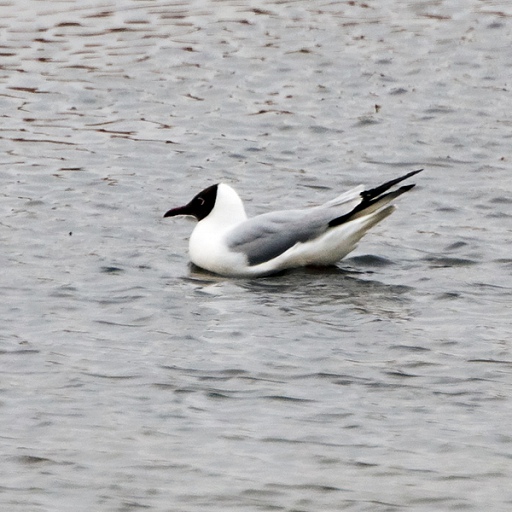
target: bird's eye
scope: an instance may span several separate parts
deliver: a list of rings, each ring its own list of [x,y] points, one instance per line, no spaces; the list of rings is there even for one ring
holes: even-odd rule
[[[202,197],[198,197],[197,199],[201,206],[204,205],[205,201]]]

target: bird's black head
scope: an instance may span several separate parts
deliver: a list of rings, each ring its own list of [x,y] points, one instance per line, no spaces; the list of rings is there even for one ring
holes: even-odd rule
[[[169,210],[164,215],[164,217],[169,217],[182,215],[193,216],[199,221],[200,221],[209,215],[214,208],[217,196],[218,185],[216,184],[205,189],[195,196],[187,205]]]

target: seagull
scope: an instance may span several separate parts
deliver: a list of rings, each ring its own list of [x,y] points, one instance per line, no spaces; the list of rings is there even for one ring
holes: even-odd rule
[[[333,265],[350,253],[369,229],[387,217],[395,210],[395,206],[389,203],[415,186],[414,184],[405,185],[388,192],[392,187],[422,171],[420,168],[367,191],[362,184],[321,205],[307,208],[275,211],[248,218],[242,200],[232,187],[224,183],[215,184],[198,193],[187,205],[167,211],[163,217],[194,216],[198,222],[189,239],[189,252],[192,263],[210,272],[225,276],[249,277],[270,275],[287,269],[305,266],[326,266]]]

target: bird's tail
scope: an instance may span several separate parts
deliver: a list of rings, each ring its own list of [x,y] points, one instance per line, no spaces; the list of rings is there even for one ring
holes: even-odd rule
[[[410,172],[403,176],[387,182],[375,188],[361,192],[361,202],[350,212],[334,219],[329,222],[329,227],[333,227],[338,226],[347,222],[353,220],[373,214],[395,199],[399,196],[413,188],[415,184],[405,185],[391,192],[387,192],[390,188],[408,178],[422,171],[423,169]],[[392,212],[393,208],[383,216],[374,222],[377,223]]]

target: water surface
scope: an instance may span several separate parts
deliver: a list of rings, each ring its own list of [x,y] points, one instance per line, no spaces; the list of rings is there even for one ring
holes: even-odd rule
[[[467,0],[310,3],[306,1],[231,2],[57,1],[4,1],[0,6],[0,139],[2,300],[0,319],[0,442],[2,450],[0,501],[3,510],[30,512],[65,510],[238,511],[509,511],[512,506],[512,368],[510,312],[512,282],[510,141],[511,137],[511,9],[507,2]],[[189,200],[198,190],[222,180],[238,189],[250,214],[322,202],[361,182],[372,186],[422,166],[415,190],[401,198],[398,211],[367,236],[350,258],[328,270],[303,269],[264,279],[222,279],[189,267],[186,251],[191,221],[162,219],[164,212]]]

